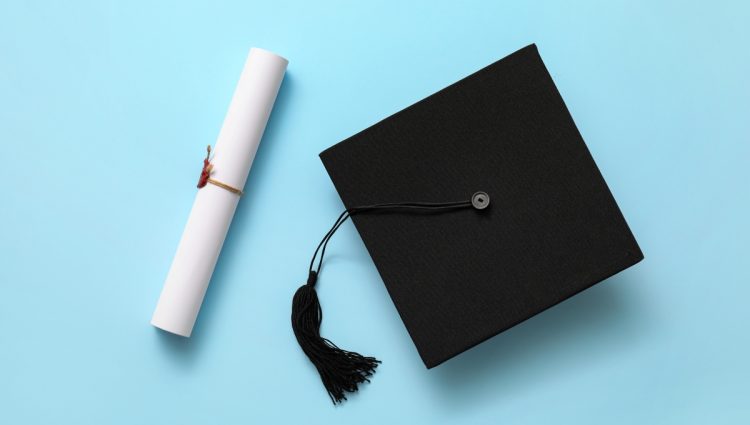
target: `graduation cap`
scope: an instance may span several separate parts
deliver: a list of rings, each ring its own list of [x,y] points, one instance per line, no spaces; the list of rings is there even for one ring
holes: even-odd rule
[[[320,334],[321,308],[314,288],[320,276],[325,250],[335,231],[351,217],[425,365],[430,369],[482,342],[642,260],[643,255],[539,55],[535,45],[530,45],[492,64],[322,152],[320,156],[346,208],[319,244],[311,261],[307,283],[295,293],[292,311],[292,326],[303,351],[315,365],[334,404],[342,401],[374,372],[379,360],[339,348]]]

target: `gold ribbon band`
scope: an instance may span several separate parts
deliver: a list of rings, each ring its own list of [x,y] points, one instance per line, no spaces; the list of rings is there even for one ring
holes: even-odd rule
[[[224,189],[233,193],[239,196],[243,196],[243,191],[234,187],[231,186],[224,183],[208,177],[207,182]]]

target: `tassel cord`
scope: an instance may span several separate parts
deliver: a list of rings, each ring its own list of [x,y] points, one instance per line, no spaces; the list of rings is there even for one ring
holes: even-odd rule
[[[453,209],[459,209],[473,206],[471,201],[456,201],[458,202],[435,203],[419,202],[387,203],[359,206],[349,208],[342,212],[332,227],[326,234],[317,247],[311,260],[309,271],[312,272],[314,265],[320,251],[320,256],[318,260],[318,264],[315,270],[316,275],[320,274],[323,259],[327,245],[333,235],[347,219],[356,214],[378,210],[412,210],[430,212]]]

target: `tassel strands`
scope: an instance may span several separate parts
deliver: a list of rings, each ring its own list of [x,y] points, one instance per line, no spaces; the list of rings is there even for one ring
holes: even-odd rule
[[[369,378],[374,372],[380,361],[372,357],[366,357],[354,352],[341,349],[329,340],[320,336],[320,327],[322,320],[322,311],[315,287],[317,276],[316,271],[310,271],[308,283],[300,287],[294,295],[292,324],[296,338],[305,353],[318,370],[322,381],[334,405],[347,399],[345,393],[350,392],[356,392],[360,383],[369,382]]]

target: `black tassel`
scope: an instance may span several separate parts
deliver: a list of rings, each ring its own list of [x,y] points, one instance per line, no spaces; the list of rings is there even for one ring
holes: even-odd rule
[[[347,399],[345,395],[348,392],[357,392],[359,384],[369,381],[380,361],[372,357],[366,357],[354,352],[342,350],[329,340],[320,336],[320,328],[322,320],[322,312],[315,286],[317,279],[316,271],[311,270],[306,284],[300,287],[294,295],[292,307],[292,326],[299,344],[312,363],[314,364],[331,399],[334,404],[340,403]]]
[[[352,215],[363,213],[381,211],[394,211],[432,213],[473,207],[478,210],[485,209],[489,204],[489,196],[483,192],[476,192],[470,200],[438,203],[412,202],[377,204],[347,208],[338,218],[332,227],[320,242],[311,259],[307,283],[298,289],[293,297],[291,321],[294,332],[300,346],[317,369],[330,397],[334,404],[340,403],[347,399],[345,395],[348,392],[357,392],[359,384],[369,381],[380,361],[372,357],[366,357],[359,354],[341,349],[329,340],[320,336],[320,328],[322,320],[322,312],[315,287],[321,268],[327,245],[334,233]],[[314,262],[318,260],[316,268]]]

